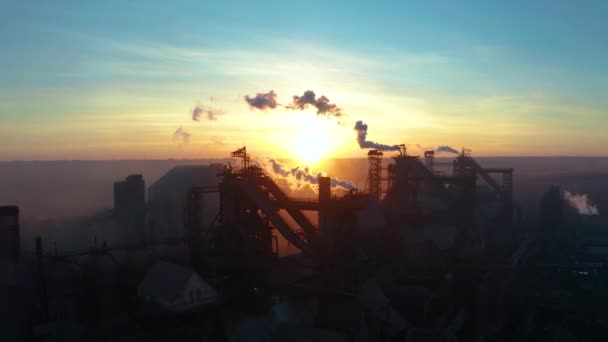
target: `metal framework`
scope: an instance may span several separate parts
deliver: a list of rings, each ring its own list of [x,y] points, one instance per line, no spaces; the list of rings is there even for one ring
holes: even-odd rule
[[[240,158],[241,160],[241,170],[244,172],[249,169],[250,161],[250,157],[247,155],[246,146],[243,146],[243,147],[233,152],[231,152],[231,157],[236,158]]]
[[[434,170],[434,164],[435,152],[431,150],[429,151],[425,151],[424,154],[425,162],[427,167],[432,171]]]
[[[368,153],[369,168],[368,181],[368,191],[370,195],[376,198],[380,198],[382,190],[381,184],[382,182],[382,177],[381,173],[382,169],[382,163],[383,153],[379,150],[370,150]]]

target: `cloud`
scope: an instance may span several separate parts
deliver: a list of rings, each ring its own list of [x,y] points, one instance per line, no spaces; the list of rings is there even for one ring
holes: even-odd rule
[[[190,142],[191,134],[189,133],[180,126],[173,134],[173,141],[178,144],[180,145],[189,144]]]
[[[212,121],[217,120],[218,116],[225,114],[225,111],[221,109],[208,106],[203,104],[199,104],[193,109],[192,114],[192,121],[199,121],[206,116],[207,119]]]
[[[270,109],[274,109],[277,107],[276,94],[273,90],[268,91],[270,92],[264,93],[257,93],[255,96],[251,97],[248,95],[244,96],[245,101],[249,104],[250,108],[256,108],[262,110]]]
[[[360,120],[355,123],[355,125],[353,128],[357,133],[357,141],[361,149],[375,149],[383,151],[398,151],[400,146],[396,145],[387,145],[374,142],[366,140],[368,126]]]
[[[582,215],[598,215],[599,211],[596,205],[592,204],[587,195],[585,194],[573,194],[568,191],[564,191],[564,196],[565,200]]]
[[[331,103],[327,97],[323,96],[317,98],[313,90],[306,90],[302,96],[293,96],[292,104],[288,105],[287,108],[295,110],[296,109],[302,110],[310,106],[314,106],[317,110],[317,115],[322,115],[330,117],[340,117],[344,115],[343,111],[335,104]]]

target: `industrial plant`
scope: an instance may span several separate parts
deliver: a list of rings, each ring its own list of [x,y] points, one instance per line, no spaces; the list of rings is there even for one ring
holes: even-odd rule
[[[296,197],[282,186],[281,178],[298,174],[265,167],[244,146],[231,153],[233,163],[175,167],[147,189],[142,175],[131,175],[113,185],[114,208],[79,223],[79,227],[97,225],[119,232],[113,241],[95,237],[92,243],[77,250],[61,250],[39,236],[35,241],[34,258],[20,262],[19,208],[3,206],[0,211],[4,295],[8,303],[26,292],[31,313],[12,316],[13,334],[32,341],[188,340],[223,341],[552,341],[553,336],[572,338],[608,336],[607,313],[602,307],[606,293],[606,253],[608,241],[567,230],[568,214],[560,188],[551,188],[540,201],[540,222],[536,228],[525,223],[523,209],[514,201],[515,169],[508,167],[484,167],[464,148],[452,158],[436,158],[436,150],[426,150],[422,156],[411,154],[404,144],[387,150],[369,149],[367,178],[363,187],[349,186],[325,174],[303,177],[317,197]],[[19,276],[19,265],[33,272]],[[30,284],[19,290],[20,282]]]

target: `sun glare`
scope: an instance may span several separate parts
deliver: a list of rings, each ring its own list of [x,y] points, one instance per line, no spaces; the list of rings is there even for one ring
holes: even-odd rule
[[[329,135],[318,132],[303,132],[295,136],[293,142],[293,150],[294,156],[299,163],[309,166],[314,166],[319,163],[322,159],[327,157],[330,151],[331,141]]]

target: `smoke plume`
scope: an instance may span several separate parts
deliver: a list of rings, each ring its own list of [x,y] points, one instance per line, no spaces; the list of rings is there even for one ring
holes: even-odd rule
[[[436,150],[432,147],[427,147],[423,146],[420,144],[416,144],[417,147],[421,150],[425,151]]]
[[[564,191],[564,197],[569,204],[574,208],[582,215],[598,215],[599,211],[596,205],[592,204],[587,195],[585,194],[573,194],[568,191]]]
[[[318,185],[318,178],[326,173],[322,172],[313,173],[308,167],[303,167],[299,166],[291,168],[275,160],[275,159],[268,158],[256,160],[264,170],[272,176],[276,178],[280,178],[286,181],[293,190],[298,190],[307,185]],[[351,190],[355,190],[358,188],[351,181],[334,178],[330,179],[331,188],[336,189]]]
[[[378,143],[371,141],[366,140],[368,126],[360,120],[355,123],[354,130],[357,131],[357,141],[361,149],[375,149],[383,151],[398,151],[400,146],[394,145],[387,145]]]
[[[251,97],[247,95],[244,97],[245,101],[249,104],[250,108],[256,108],[262,110],[270,109],[274,109],[277,107],[276,94],[272,89],[267,93],[257,93],[255,96]]]
[[[218,116],[225,114],[225,112],[221,109],[208,106],[203,104],[198,104],[194,109],[192,113],[192,121],[200,121],[205,115],[207,119],[212,121],[217,120]],[[215,100],[215,98],[211,97]]]
[[[443,146],[439,146],[436,150],[437,153],[445,152],[449,153],[458,154],[458,151],[449,146],[445,145]]]
[[[306,90],[302,96],[293,96],[292,104],[288,105],[287,108],[292,110],[298,109],[302,110],[310,106],[314,106],[317,110],[317,115],[321,115],[329,117],[340,117],[344,115],[341,108],[340,108],[335,104],[331,103],[327,97],[323,96],[317,98],[313,90]]]
[[[173,141],[178,144],[180,145],[187,144],[190,142],[191,134],[189,133],[180,126],[173,134]]]

